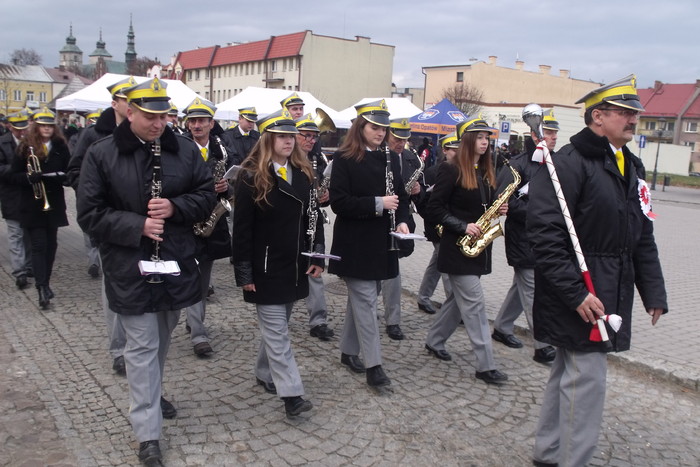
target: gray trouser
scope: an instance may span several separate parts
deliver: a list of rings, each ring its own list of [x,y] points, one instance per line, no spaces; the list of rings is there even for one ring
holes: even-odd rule
[[[12,275],[16,278],[20,276],[29,274],[32,270],[31,255],[31,247],[29,235],[26,232],[20,225],[19,221],[6,219],[7,231],[7,235],[9,246],[9,256],[12,269]]]
[[[602,422],[606,388],[607,354],[598,352],[579,352],[557,347],[556,355],[544,393],[541,411],[536,431],[533,458],[538,461],[573,467],[586,465],[595,453]]]
[[[344,277],[348,291],[348,298],[344,324],[341,337],[340,348],[342,353],[349,355],[357,356],[361,352],[364,360],[365,366],[369,368],[382,364],[380,338],[377,320],[377,309],[378,295],[381,282],[374,280],[366,280]]]
[[[532,314],[533,316],[534,284],[534,269],[520,268],[514,268],[514,275],[512,284],[493,323],[494,329],[499,331],[504,334],[509,335],[514,333],[514,323],[523,310],[524,311],[531,334],[534,328]],[[549,345],[534,339],[534,349],[541,349]]]
[[[256,306],[261,337],[261,344],[259,349],[255,371],[257,378],[266,382],[274,382],[278,395],[282,397],[303,396],[304,389],[296,362],[291,347],[288,328],[288,323],[293,307],[293,303],[284,304],[266,305],[257,304]]]
[[[381,290],[383,299],[385,322],[386,326],[393,325],[399,325],[401,318],[401,296],[402,288],[400,271],[397,276],[393,278],[381,281]]]
[[[88,257],[88,266],[96,265],[100,266],[99,250],[97,246],[94,247],[89,235],[83,231],[84,246],[85,245],[87,257]]]
[[[195,345],[202,342],[209,342],[209,338],[204,323],[206,312],[206,300],[213,267],[213,261],[200,261],[198,267],[200,272],[201,290],[201,301],[185,309],[186,315],[186,323],[190,326],[191,332],[191,343]]]
[[[120,320],[118,319],[119,315],[112,311],[109,306],[105,290],[105,279],[103,274],[101,285],[101,297],[104,317],[106,325],[109,342],[109,347],[108,349],[111,356],[114,359],[123,355],[126,342],[126,333]]]
[[[452,286],[452,294],[449,295],[436,315],[436,319],[429,330],[425,343],[437,350],[445,350],[445,343],[459,325],[460,319],[463,321],[475,355],[477,371],[481,372],[496,369],[492,351],[490,330],[485,308],[485,301],[479,277],[470,275],[457,275],[449,274],[449,280]]]
[[[162,429],[162,414],[160,404],[162,378],[172,330],[176,327],[180,314],[180,310],[151,313],[146,313],[139,315],[117,315],[127,334],[127,342],[124,355],[126,365],[130,399],[130,419],[137,441],[160,440]]]
[[[327,323],[327,306],[325,298],[325,290],[323,278],[322,276],[315,278],[308,274],[309,288],[309,294],[305,301],[309,316],[309,325],[313,327],[318,325]]]
[[[423,276],[418,292],[417,303],[424,305],[431,305],[430,300],[435,291],[441,276],[446,297],[450,295],[451,291],[451,286],[448,278],[446,274],[441,274],[437,268],[437,259],[439,251],[439,242],[433,244],[434,249]]]

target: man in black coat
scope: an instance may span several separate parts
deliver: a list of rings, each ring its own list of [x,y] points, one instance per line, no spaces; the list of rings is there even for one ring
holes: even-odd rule
[[[260,137],[260,133],[254,129],[258,116],[255,107],[248,107],[239,109],[239,123],[235,128],[229,129],[224,132],[221,137],[227,147],[233,152],[229,155],[232,165],[240,165],[250,152]]]
[[[18,289],[24,289],[28,284],[27,277],[32,274],[31,257],[31,247],[28,233],[20,226],[20,208],[21,186],[10,182],[9,178],[13,159],[16,157],[16,150],[29,125],[29,116],[24,110],[8,116],[9,131],[0,137],[0,201],[2,216],[6,221],[9,246],[8,250],[12,269],[12,274],[15,279]]]
[[[212,177],[195,144],[187,138],[175,135],[166,125],[166,114],[170,106],[165,84],[156,78],[124,90],[128,101],[127,118],[112,134],[90,146],[83,162],[77,200],[78,221],[81,227],[99,241],[106,294],[110,309],[118,315],[127,337],[124,355],[130,394],[130,419],[137,439],[140,444],[139,458],[148,465],[159,465],[161,454],[159,444],[163,418],[174,418],[177,410],[161,396],[162,377],[172,330],[177,324],[181,310],[201,300],[199,273],[196,262],[197,244],[192,225],[207,216],[213,210],[215,199]],[[181,274],[161,274],[159,283],[141,274],[142,267],[159,260],[176,263]]]
[[[557,347],[556,355],[544,395],[540,419],[537,427],[534,452],[535,465],[586,465],[594,454],[602,421],[605,393],[608,350],[623,351],[630,348],[631,321],[635,284],[653,324],[667,311],[666,292],[651,221],[654,215],[640,199],[648,199],[648,188],[636,171],[635,157],[625,145],[633,139],[639,112],[644,110],[637,95],[633,75],[592,91],[576,103],[585,103],[585,128],[571,138],[571,142],[554,155],[553,160],[589,272],[595,294],[585,285],[548,171],[540,169],[530,182],[527,228],[535,260],[534,332],[536,339]],[[620,316],[623,323],[616,334],[608,325],[609,342],[596,341],[589,333],[598,318],[606,314]]]

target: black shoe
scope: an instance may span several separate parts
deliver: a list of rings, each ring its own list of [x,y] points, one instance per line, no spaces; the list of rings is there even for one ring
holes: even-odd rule
[[[190,328],[189,324],[186,324],[186,331],[189,335],[191,332],[191,326]]]
[[[112,369],[116,372],[115,373],[121,376],[126,376],[126,370],[125,361],[123,356],[120,356],[115,358],[114,357]]]
[[[215,294],[215,291],[213,286],[211,285],[209,285],[207,292],[207,298],[208,298]]]
[[[324,323],[319,325],[315,326],[310,329],[310,334],[312,337],[316,337],[323,341],[327,341],[331,339],[334,335],[334,331],[327,326],[328,325]]]
[[[277,394],[276,388],[273,382],[266,382],[256,377],[256,380],[259,385],[263,386],[263,387],[265,391],[266,392],[270,394]]]
[[[493,339],[504,344],[505,345],[511,348],[522,348],[523,346],[522,342],[513,335],[511,334],[505,334],[495,329],[494,330],[492,336]]]
[[[49,299],[53,299],[55,295],[54,294],[53,290],[47,284],[48,297]]]
[[[425,312],[426,313],[431,315],[436,313],[436,309],[434,308],[432,304],[426,304],[418,303],[418,309]]]
[[[299,396],[294,396],[292,397],[283,397],[284,402],[285,406],[285,411],[288,416],[296,416],[304,412],[311,410],[313,406],[311,402],[306,400]]]
[[[391,382],[382,369],[381,365],[378,365],[367,369],[367,385],[374,387],[382,387],[391,385]]]
[[[201,342],[194,345],[193,350],[195,355],[199,357],[205,357],[209,356],[213,353],[213,349],[208,342]]]
[[[156,466],[161,465],[162,455],[159,446],[159,440],[151,440],[140,443],[138,456],[141,461],[147,466]]]
[[[499,384],[503,383],[508,380],[508,376],[498,370],[487,370],[489,371],[477,372],[475,373],[475,377],[484,381],[489,384]]]
[[[386,332],[389,337],[394,340],[403,340],[405,337],[401,330],[400,326],[398,325],[390,325],[386,326]]]
[[[97,264],[93,264],[91,265],[90,265],[87,271],[90,276],[94,279],[98,278],[99,276],[99,267]]]
[[[352,371],[356,373],[365,373],[366,369],[363,362],[358,356],[341,353],[341,363],[345,365]]]
[[[533,460],[533,466],[538,467],[558,467],[558,463],[548,463],[535,460]]]
[[[430,346],[427,344],[425,344],[425,349],[427,350],[431,353],[437,358],[444,361],[451,361],[452,359],[451,355],[445,350],[441,350],[435,349]]]
[[[49,291],[47,286],[38,286],[37,291],[38,289],[39,301],[39,305],[41,309],[47,309],[49,305],[50,302]]]
[[[556,356],[556,352],[555,348],[551,346],[548,346],[541,349],[536,349],[534,353],[533,360],[539,363],[546,364],[553,362]]]
[[[177,411],[173,405],[173,404],[168,401],[161,396],[160,400],[160,404],[163,418],[168,419],[172,419],[176,417]]]
[[[21,290],[27,287],[28,283],[27,276],[25,275],[21,275],[16,278],[16,285],[19,290]]]

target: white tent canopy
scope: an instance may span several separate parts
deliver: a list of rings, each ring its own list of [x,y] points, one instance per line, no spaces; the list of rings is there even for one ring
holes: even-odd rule
[[[372,98],[364,98],[353,105],[339,112],[341,120],[347,120],[349,121],[357,117],[355,106],[383,99],[385,100],[391,119],[402,118],[409,118],[423,112],[423,110],[414,105],[408,98],[387,98],[376,97]]]
[[[214,119],[238,121],[238,109],[246,107],[255,107],[260,118],[281,109],[280,102],[293,92],[289,90],[254,87],[247,87],[242,92],[231,98],[218,104]],[[337,111],[326,105],[314,97],[311,93],[299,91],[297,93],[304,102],[304,109],[306,113],[316,114],[315,108],[320,108],[328,114],[337,128],[349,128],[350,124],[350,120],[343,120]]]
[[[127,78],[129,75],[107,73],[89,86],[79,91],[57,100],[56,105],[57,110],[86,111],[93,111],[110,107],[112,99],[107,87],[117,82]],[[178,80],[161,80],[167,84],[167,91],[168,95],[181,112],[197,97],[196,93],[182,82]],[[134,78],[138,84],[152,78],[135,76]]]

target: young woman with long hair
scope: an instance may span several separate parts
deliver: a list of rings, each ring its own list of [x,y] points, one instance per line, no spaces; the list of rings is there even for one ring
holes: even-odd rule
[[[237,284],[242,287],[245,302],[255,303],[261,335],[261,343],[255,368],[256,380],[268,393],[276,393],[284,400],[287,416],[294,416],[311,409],[311,402],[303,399],[304,389],[291,347],[288,329],[288,322],[294,302],[309,295],[307,274],[317,278],[323,270],[324,260],[307,258],[303,252],[324,250],[323,222],[317,222],[313,246],[309,244],[307,236],[309,198],[313,181],[313,170],[307,158],[295,146],[296,127],[288,112],[283,109],[256,122],[262,135],[243,164],[236,183],[232,246],[234,270]]]
[[[392,230],[408,234],[409,202],[402,179],[399,157],[382,146],[390,121],[385,102],[382,100],[356,106],[358,115],[333,160],[330,188],[330,204],[336,215],[331,253],[342,258],[338,261],[331,261],[328,271],[341,277],[347,285],[348,300],[341,340],[341,363],[356,373],[366,372],[367,384],[375,388],[389,386],[391,382],[382,369],[380,338],[377,320],[377,296],[382,280],[396,277],[399,271],[398,250],[390,234]],[[365,363],[358,358],[361,351]]]
[[[457,155],[439,167],[437,177],[429,203],[427,212],[431,222],[442,225],[437,264],[439,272],[448,274],[452,291],[445,301],[428,333],[425,348],[437,358],[451,361],[451,356],[445,349],[445,343],[463,320],[476,358],[476,377],[490,384],[499,384],[507,381],[507,376],[496,368],[493,356],[489,324],[486,316],[485,301],[479,277],[491,272],[491,245],[475,257],[466,257],[457,244],[458,239],[466,234],[476,238],[483,234],[476,222],[491,205],[495,199],[496,178],[491,152],[489,137],[493,131],[480,117],[457,124],[457,133],[460,143]],[[499,214],[506,214],[508,206],[506,202],[499,209]]]
[[[70,155],[67,143],[56,123],[55,114],[46,107],[32,116],[33,121],[25,137],[17,148],[18,156],[12,161],[12,183],[20,185],[22,192],[19,202],[21,207],[20,224],[29,233],[32,255],[32,266],[39,297],[39,304],[42,309],[47,308],[54,293],[50,287],[50,280],[57,248],[57,232],[59,227],[68,225],[63,187],[63,183]],[[39,162],[38,169],[28,173],[28,164],[35,168],[32,159]],[[29,157],[33,153],[37,159]]]

